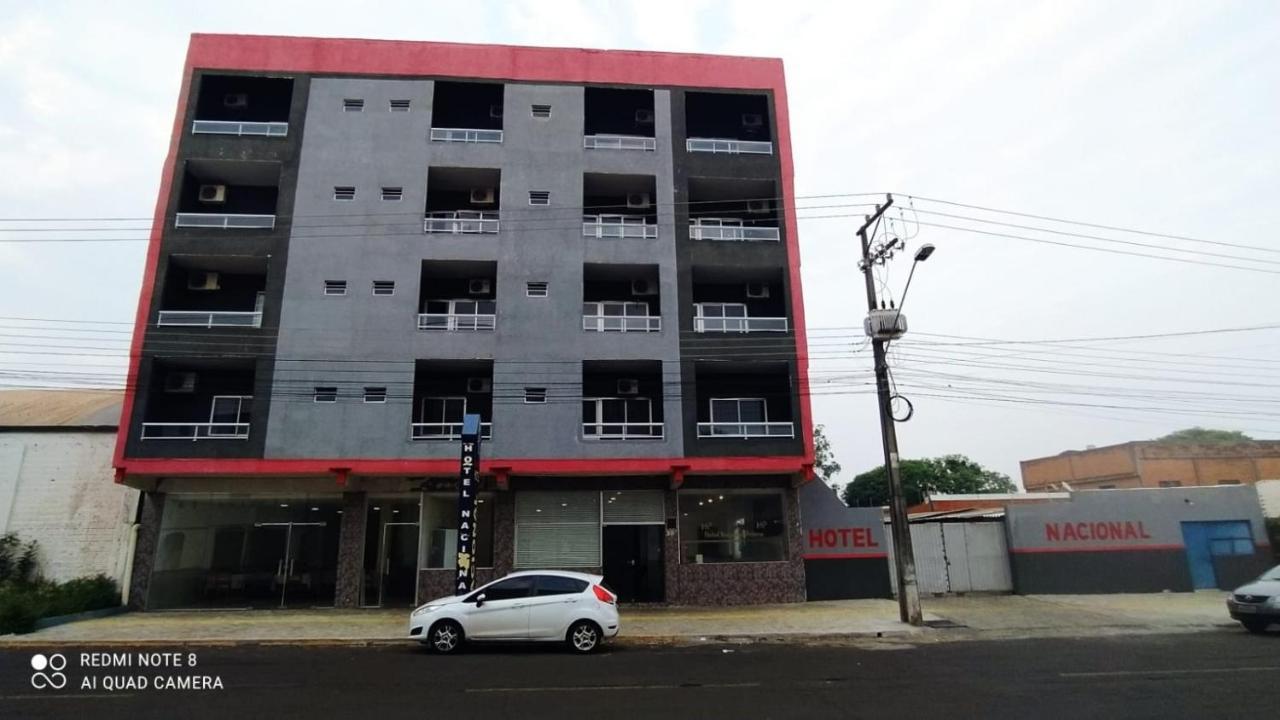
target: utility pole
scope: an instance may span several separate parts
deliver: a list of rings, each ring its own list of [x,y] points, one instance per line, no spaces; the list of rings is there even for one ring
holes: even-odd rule
[[[885,464],[889,483],[891,525],[900,616],[902,622],[917,626],[923,623],[910,531],[901,481],[895,423],[892,414],[885,341],[872,336],[872,343]],[[860,264],[864,275],[869,312],[878,308],[872,267],[883,260],[888,248],[881,248],[873,258],[867,231],[894,204],[891,194],[883,205],[877,205],[874,214],[867,216],[858,233],[861,242],[862,260]]]

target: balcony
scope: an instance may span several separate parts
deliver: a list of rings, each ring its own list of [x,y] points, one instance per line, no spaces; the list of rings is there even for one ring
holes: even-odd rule
[[[424,221],[424,232],[428,234],[440,233],[445,234],[497,234],[500,228],[498,212],[463,210],[452,211],[436,211],[428,212]]]
[[[217,360],[186,362],[156,360],[152,367],[139,438],[144,441],[176,440],[195,441],[242,441],[249,438],[253,403],[254,370],[251,361],[235,361]]]
[[[656,223],[649,222],[644,216],[631,216],[611,214],[583,215],[583,236],[598,239],[620,239],[625,238],[654,239],[658,235]]]
[[[503,139],[503,130],[467,128],[439,128],[433,127],[430,131],[430,141],[437,142],[482,143],[501,143]]]
[[[167,311],[161,310],[158,315],[157,326],[210,328],[219,327],[238,327],[257,328],[261,326],[262,313],[257,311]]]
[[[448,300],[434,300],[427,303],[427,307],[434,309],[438,307],[443,311],[437,312],[425,312],[418,315],[418,330],[458,331],[493,331],[496,327],[496,303],[492,301]]]
[[[428,169],[428,188],[423,231],[428,234],[494,234],[499,233],[500,171],[496,169],[441,167],[433,167]]]
[[[435,142],[466,143],[501,143],[503,138],[503,102],[504,88],[502,84],[490,83],[436,81],[434,87],[430,141]]]
[[[195,116],[192,126],[192,134],[198,134],[287,138],[293,90],[293,79],[244,76],[231,76],[206,74],[200,77]]]
[[[768,102],[767,96],[738,93],[722,93],[688,92],[685,96],[686,130],[686,151],[694,153],[747,154],[773,155]]]
[[[661,316],[650,315],[648,305],[641,303],[616,301],[612,302],[602,302],[584,303],[583,318],[583,330],[595,332],[659,332],[661,328]]]
[[[788,328],[787,317],[752,317],[747,314],[746,304],[730,303],[699,303],[695,305],[694,331],[700,333],[722,332],[729,333],[770,332],[786,332]]]
[[[696,241],[747,242],[778,242],[781,238],[779,224],[780,216],[777,186],[772,180],[754,180],[713,177],[691,177],[688,182],[689,206],[689,238]]]
[[[698,437],[737,438],[741,439],[774,437],[787,438],[794,438],[794,422],[747,422],[724,421],[720,422],[698,422]]]
[[[780,240],[780,232],[778,227],[752,226],[744,225],[744,220],[737,218],[690,218],[690,240],[736,241],[771,241],[776,242]]]
[[[663,379],[661,361],[588,361],[583,363],[582,438],[591,441],[627,441],[660,440],[664,439],[663,406]]]
[[[658,267],[654,265],[600,264],[588,263],[583,266],[583,330],[591,332],[661,332],[660,289]]]
[[[737,140],[721,138],[691,138],[686,139],[686,151],[691,152],[698,152],[732,154],[759,154],[770,155],[774,152],[772,143],[767,141],[757,141]]]
[[[594,150],[617,150],[651,152],[656,150],[654,103],[653,90],[587,87],[584,94],[584,148]]]
[[[245,440],[249,438],[249,422],[213,423],[167,423],[143,422],[141,440]],[[236,396],[225,399],[252,402],[252,396]]]
[[[695,367],[696,387],[695,397],[697,418],[696,432],[699,438],[749,439],[754,438],[790,439],[795,437],[794,418],[796,395],[791,383],[787,364],[776,362],[751,362],[731,363],[700,363]]]
[[[424,261],[420,279],[419,313],[416,327],[422,331],[468,332],[473,331],[493,331],[496,327],[496,263],[464,261]]]
[[[416,441],[423,440],[460,440],[462,436],[463,422],[442,422],[438,423],[411,423],[412,440]],[[492,440],[492,422],[481,422],[481,439],[486,440]]]
[[[238,328],[259,328],[262,322],[268,258],[261,256],[202,256],[177,254],[170,257],[161,278],[160,299],[161,308],[157,314],[156,325],[162,327],[211,328],[219,327]]]
[[[188,228],[230,230],[274,229],[276,222],[276,209],[281,166],[277,163],[210,160],[189,160],[185,166],[175,220],[175,228]]]
[[[787,333],[789,327],[784,277],[781,268],[733,268],[695,265],[692,269],[693,331],[697,333]]]
[[[656,178],[650,175],[613,174],[607,173],[586,173],[583,177],[583,207],[588,211],[583,217],[583,237],[602,239],[653,239],[658,237],[656,198]]]
[[[463,421],[466,414],[480,414],[482,439],[492,439],[492,423],[493,395],[492,386],[493,370],[492,361],[432,361],[416,362],[414,384],[413,417],[410,428],[410,440],[415,441],[455,441],[461,439]]]

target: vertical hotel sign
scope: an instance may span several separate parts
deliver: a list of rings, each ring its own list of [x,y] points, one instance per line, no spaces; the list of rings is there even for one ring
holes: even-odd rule
[[[478,488],[478,468],[480,456],[481,424],[479,414],[468,414],[464,416],[461,438],[460,474],[458,504],[458,526],[456,564],[455,595],[467,594],[472,588],[474,577],[474,548],[476,533],[476,492]]]

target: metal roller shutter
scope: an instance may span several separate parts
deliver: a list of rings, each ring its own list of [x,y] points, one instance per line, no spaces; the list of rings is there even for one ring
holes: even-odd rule
[[[595,492],[525,492],[516,494],[515,531],[515,566],[522,568],[600,567],[600,494]]]
[[[664,496],[663,491],[608,491],[604,492],[603,519],[604,524],[638,524],[642,523],[661,524],[665,523]]]

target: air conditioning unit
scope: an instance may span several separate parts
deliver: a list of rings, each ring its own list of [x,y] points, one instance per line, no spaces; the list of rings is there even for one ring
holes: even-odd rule
[[[877,340],[892,340],[901,337],[907,330],[907,324],[906,317],[897,309],[872,309],[864,321],[864,331],[867,336]]]
[[[487,378],[473,377],[467,379],[466,390],[467,394],[479,394],[491,392],[492,387],[491,380]]]
[[[490,279],[473,279],[468,282],[468,293],[472,295],[482,295],[490,293],[492,285]]]
[[[495,188],[475,188],[470,191],[470,204],[493,204],[495,201]]]
[[[771,212],[772,208],[772,202],[767,199],[762,199],[758,200],[747,200],[747,212],[752,213],[762,214]]]
[[[503,106],[500,104],[494,104],[489,106],[489,117],[493,119],[501,119],[503,116]]]
[[[193,272],[188,275],[188,281],[187,286],[189,290],[202,291],[215,291],[220,289],[220,276],[218,272]]]
[[[164,389],[166,393],[192,393],[195,391],[196,379],[196,373],[192,371],[171,371],[166,374],[165,378]]]
[[[199,202],[204,203],[225,203],[227,186],[220,184],[204,184],[199,186],[198,197]]]
[[[634,119],[637,124],[653,124],[655,120],[654,111],[649,109],[637,109],[634,115]]]
[[[647,279],[636,279],[631,282],[631,293],[635,296],[652,296],[658,294],[658,287],[655,281]]]
[[[651,197],[649,193],[628,193],[626,199],[626,207],[636,209],[648,209],[651,205]]]
[[[616,385],[617,394],[621,396],[628,395],[637,395],[639,392],[639,381],[636,379],[618,379]]]
[[[759,128],[763,127],[763,116],[758,113],[745,113],[741,115],[741,125],[745,128]]]
[[[758,282],[750,282],[746,284],[746,296],[749,298],[770,298],[770,289],[768,283]]]
[[[229,93],[224,95],[223,100],[223,104],[225,108],[234,109],[242,109],[247,108],[249,99],[247,94],[243,93]]]

